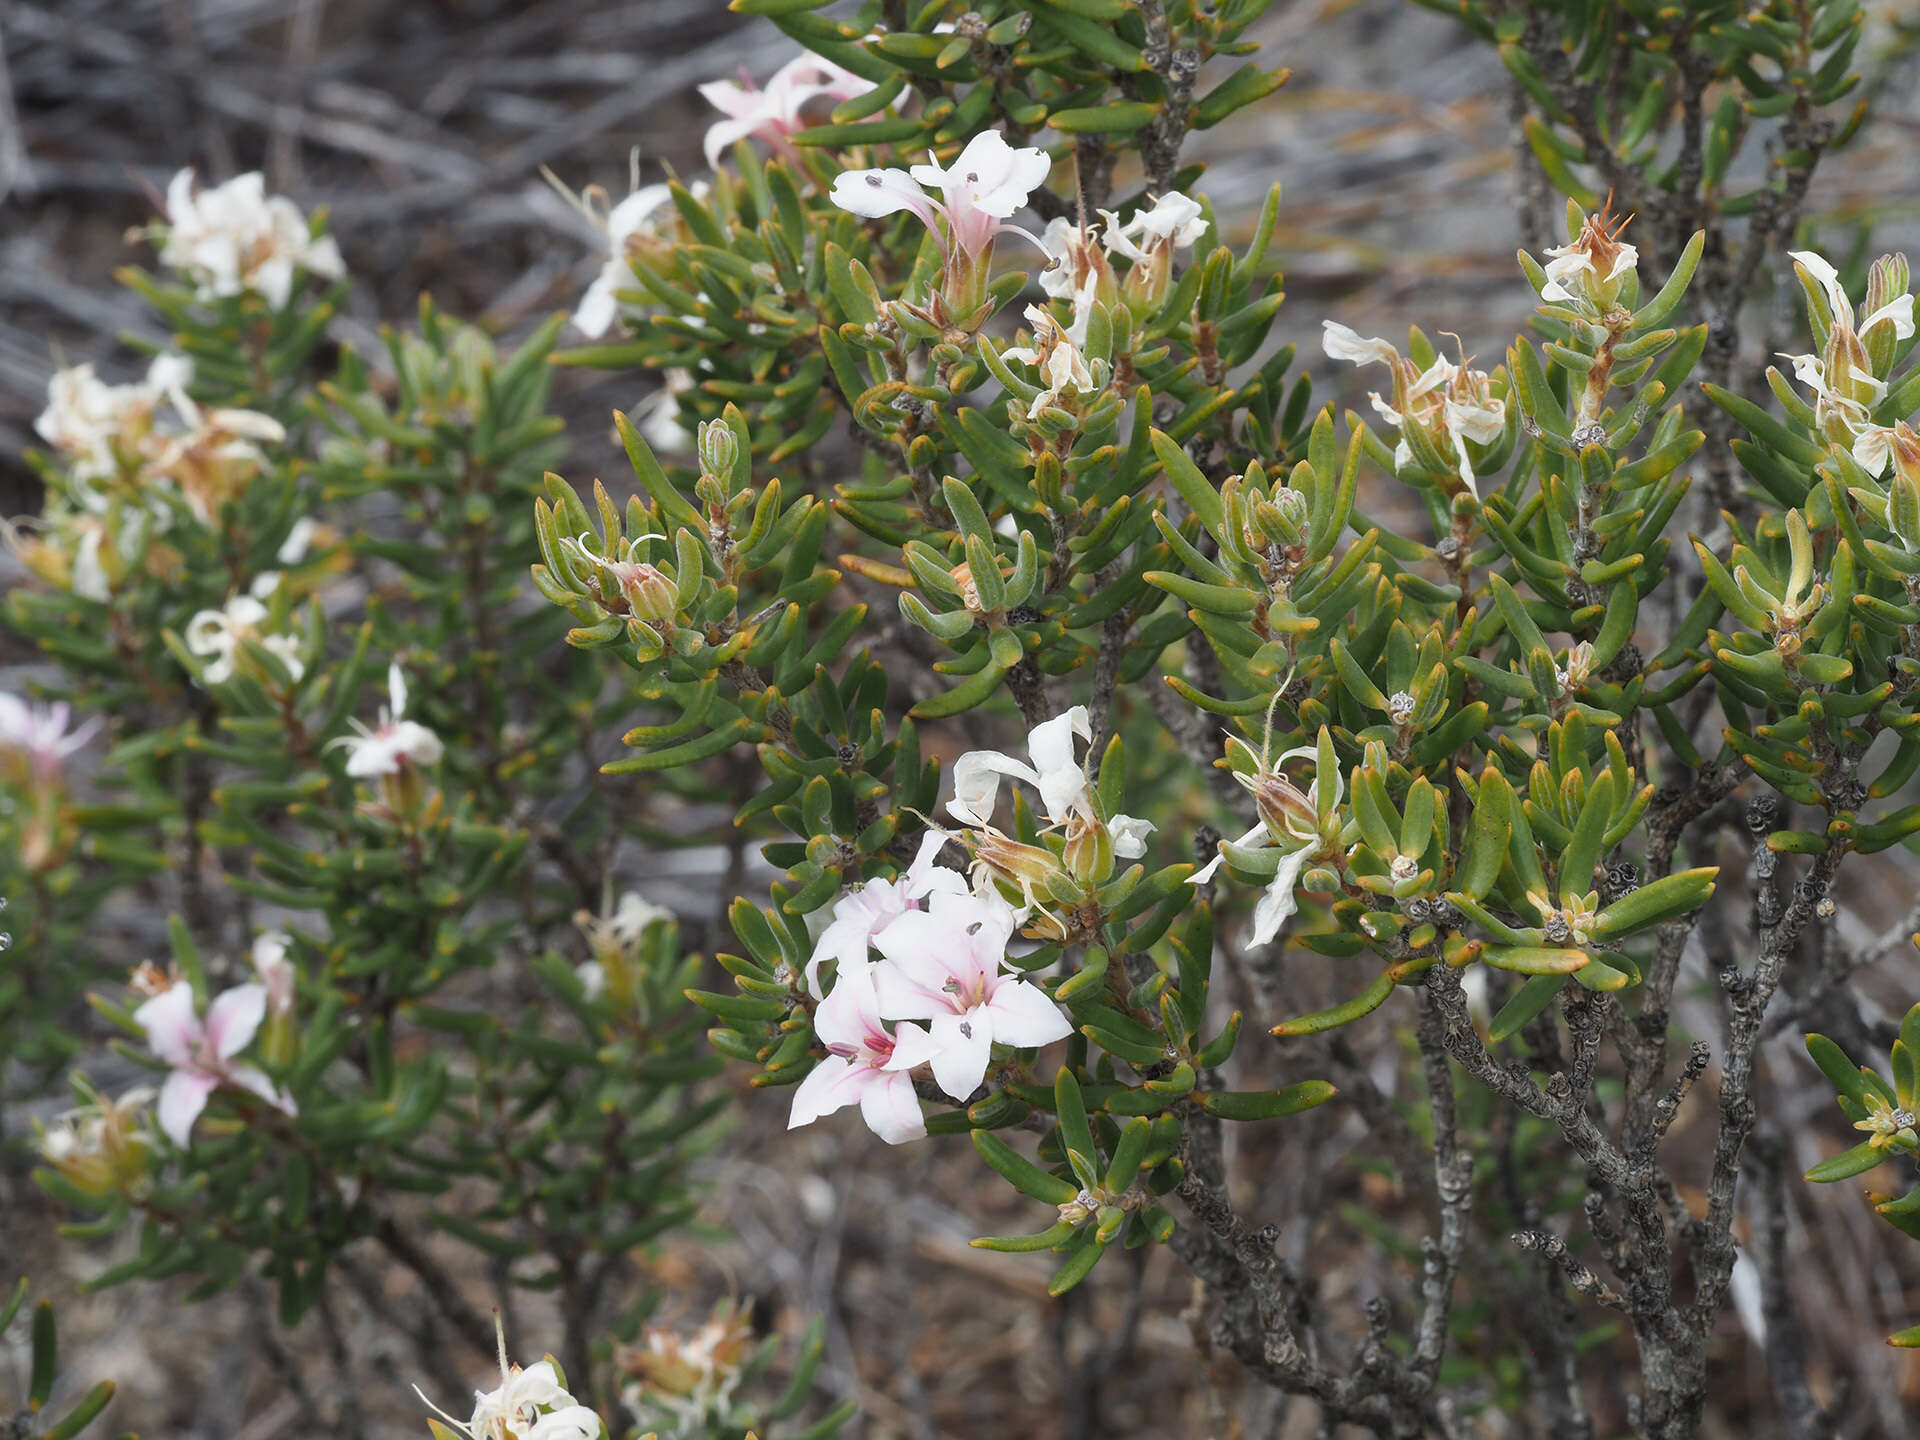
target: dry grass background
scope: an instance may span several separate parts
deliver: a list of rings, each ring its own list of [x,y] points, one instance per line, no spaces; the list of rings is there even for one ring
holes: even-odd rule
[[[252,167],[307,206],[326,203],[358,288],[337,337],[367,350],[380,319],[409,315],[420,290],[511,335],[575,299],[599,265],[596,238],[537,178],[543,163],[572,183],[625,188],[628,148],[696,174],[705,116],[692,84],[742,65],[762,75],[791,52],[783,36],[701,0],[0,0],[0,514],[35,509],[34,485],[19,457],[56,358],[116,361],[113,337],[151,325],[108,278],[172,170],[191,162],[215,179]],[[821,1313],[831,1321],[827,1387],[863,1399],[865,1437],[1310,1436],[1312,1421],[1205,1355],[1183,1319],[1192,1283],[1159,1251],[1134,1275],[1113,1259],[1063,1305],[1045,1299],[1043,1262],[969,1250],[968,1236],[1031,1227],[1032,1209],[955,1144],[886,1149],[851,1122],[785,1135],[780,1101],[743,1092],[734,1137],[708,1166],[710,1213],[729,1238],[673,1243],[655,1266],[672,1314],[694,1323],[727,1290],[765,1297],[782,1329]],[[1196,142],[1217,212],[1249,220],[1268,183],[1285,182],[1282,240],[1291,298],[1279,326],[1324,379],[1354,390],[1317,355],[1318,320],[1332,314],[1370,334],[1418,320],[1494,360],[1530,301],[1510,256],[1519,237],[1505,75],[1447,21],[1394,0],[1281,0],[1263,37],[1296,77],[1274,104]],[[311,1321],[279,1348],[253,1289],[185,1310],[178,1285],[77,1292],[111,1255],[45,1247],[53,1218],[26,1187],[0,1188],[0,1273],[27,1266],[63,1299],[72,1380],[119,1377],[118,1423],[156,1440],[256,1440],[321,1433],[287,1367],[317,1391],[357,1386],[373,1438],[422,1434],[405,1353],[384,1353],[370,1311],[408,1307],[406,1276],[377,1276],[340,1322],[367,1358],[348,1376],[328,1372],[328,1341]],[[1816,1391],[1849,1390],[1845,1436],[1914,1435],[1920,1360],[1882,1348],[1879,1336],[1920,1314],[1917,1248],[1866,1214],[1851,1186],[1788,1186],[1790,1241]],[[1283,1248],[1354,1335],[1367,1296],[1403,1290],[1412,1271],[1352,1226],[1341,1207],[1358,1203],[1416,1239],[1424,1222],[1388,1184],[1351,1162],[1369,1141],[1338,1103],[1301,1120],[1237,1136],[1248,1211],[1283,1225]],[[1895,238],[1914,227],[1920,92],[1912,66],[1890,72],[1877,120],[1816,186],[1814,214],[1838,223],[1872,213]],[[1786,1034],[1764,1057],[1792,1170],[1831,1152],[1839,1131],[1824,1085]],[[604,421],[610,407],[635,405],[646,382],[563,371],[556,394],[572,433],[571,479],[622,468]],[[1759,1352],[1732,1316],[1719,1333],[1712,1436],[1766,1437],[1770,1407]],[[1842,942],[1862,946],[1906,915],[1915,892],[1913,868],[1892,863],[1843,886]],[[1884,1028],[1920,990],[1913,952],[1903,945],[1868,978],[1867,1026]],[[1312,1009],[1359,984],[1348,968],[1303,954],[1285,961],[1295,1011]],[[653,897],[690,916],[712,916],[719,875],[661,868],[643,881]],[[1623,1347],[1599,1338],[1587,1370],[1602,1433],[1620,1433]],[[1241,1084],[1299,1078],[1303,1062],[1256,1038],[1243,1043]],[[1354,1041],[1377,1052],[1382,1083],[1391,1083],[1395,1006]],[[1712,1039],[1718,1021],[1698,957],[1685,1023]],[[517,1318],[520,1351],[554,1343],[531,1304]],[[31,660],[0,632],[0,685],[18,679]],[[1521,1423],[1489,1413],[1484,1435],[1526,1435]],[[483,1380],[479,1356],[456,1362]]]

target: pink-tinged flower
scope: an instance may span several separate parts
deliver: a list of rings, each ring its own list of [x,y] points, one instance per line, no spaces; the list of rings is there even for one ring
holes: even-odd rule
[[[609,255],[597,277],[583,296],[571,319],[574,327],[590,337],[602,337],[613,324],[619,312],[617,293],[639,286],[632,267],[632,249],[635,241],[651,235],[653,216],[672,202],[669,185],[653,184],[639,188],[611,209],[604,222]],[[597,210],[585,212],[598,223]]]
[[[823,995],[819,977],[820,967],[827,959],[837,962],[842,977],[867,965],[871,937],[900,916],[917,908],[922,900],[934,893],[962,894],[968,889],[959,872],[939,867],[933,862],[949,838],[944,831],[928,830],[908,871],[898,879],[869,881],[837,900],[830,922],[820,934],[805,969],[805,984],[817,999]]]
[[[1017,921],[1013,910],[996,897],[935,894],[926,911],[912,911],[894,920],[873,939],[885,959],[873,976],[881,1015],[893,1020],[927,1020],[935,1052],[930,1059],[933,1076],[945,1094],[965,1101],[983,1082],[994,1042],[1016,1047],[1038,1047],[1066,1037],[1073,1027],[1044,991],[1020,975],[1003,970],[1006,947]]]
[[[191,1130],[211,1094],[222,1086],[249,1091],[290,1115],[297,1113],[293,1099],[277,1089],[269,1077],[257,1067],[234,1059],[252,1040],[266,1013],[267,991],[260,984],[246,984],[228,990],[212,1002],[203,1021],[197,1014],[191,983],[181,979],[137,1008],[132,1018],[146,1031],[149,1047],[172,1068],[160,1091],[157,1114],[161,1129],[181,1148],[189,1147]]]
[[[251,963],[265,993],[267,1014],[277,1017],[290,1013],[294,1003],[297,970],[288,953],[292,944],[292,938],[284,931],[272,930],[260,933],[253,942],[250,954]]]
[[[909,1071],[934,1059],[936,1047],[926,1028],[901,1020],[890,1034],[882,1022],[872,965],[863,960],[842,969],[831,993],[814,1013],[815,1032],[830,1052],[795,1089],[788,1129],[807,1124],[856,1102],[868,1127],[889,1144],[900,1144],[927,1134]]]
[[[1011,148],[998,130],[975,135],[949,168],[942,169],[937,162],[913,166],[910,171],[884,169],[844,172],[836,177],[831,197],[835,206],[870,219],[908,209],[940,237],[949,255],[956,248],[969,258],[978,258],[1002,230],[1028,233],[1004,222],[1027,203],[1028,195],[1046,181],[1052,162],[1043,150],[1032,147]],[[924,187],[940,189],[942,201],[931,200]],[[945,221],[944,233],[936,220]]]
[[[195,172],[189,168],[178,172],[170,183],[166,201],[166,231],[159,259],[194,284],[201,301],[230,297],[251,291],[260,295],[276,310],[287,305],[298,269],[326,279],[339,279],[346,273],[338,248],[332,237],[315,238],[301,211],[286,197],[266,195],[263,175],[252,171],[211,189],[197,189]]]
[[[65,759],[88,743],[101,726],[102,718],[96,717],[76,728],[70,728],[71,710],[64,701],[46,705],[32,704],[8,693],[0,692],[0,751],[12,751],[25,758],[36,774],[45,777],[59,773]]]
[[[421,724],[404,718],[408,696],[404,675],[395,661],[389,668],[390,707],[382,707],[378,728],[369,728],[356,719],[349,720],[357,734],[335,738],[327,747],[346,746],[349,752],[346,769],[350,776],[366,779],[397,775],[408,765],[427,766],[439,763],[445,749],[435,732]]]
[[[804,53],[780,67],[763,90],[743,68],[740,83],[722,80],[699,85],[699,93],[726,117],[710,126],[703,145],[708,166],[717,170],[726,151],[741,138],[755,137],[781,150],[792,150],[787,137],[805,126],[803,112],[808,103],[824,95],[841,102],[869,93],[872,83],[819,56]]]

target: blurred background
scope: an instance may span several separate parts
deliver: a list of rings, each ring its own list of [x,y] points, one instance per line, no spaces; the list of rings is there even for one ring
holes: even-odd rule
[[[692,87],[742,68],[763,79],[795,50],[770,24],[731,15],[718,0],[0,0],[0,516],[37,510],[37,484],[20,457],[55,365],[92,359],[114,380],[141,368],[116,338],[152,325],[112,272],[151,258],[126,232],[147,222],[173,171],[193,164],[210,183],[253,168],[307,209],[326,205],[356,287],[334,337],[370,353],[382,318],[407,318],[421,293],[510,337],[576,301],[601,265],[603,240],[539,176],[625,193],[636,146],[642,181],[699,174],[707,109]],[[788,1137],[783,1099],[743,1093],[734,1134],[707,1165],[714,1236],[676,1239],[654,1268],[670,1316],[695,1326],[718,1294],[748,1296],[782,1330],[824,1313],[831,1327],[827,1386],[864,1404],[852,1433],[870,1437],[1313,1436],[1312,1417],[1241,1381],[1183,1320],[1193,1284],[1164,1253],[1104,1266],[1063,1304],[1046,1299],[1044,1261],[969,1250],[967,1237],[1036,1227],[965,1145],[882,1146],[847,1115]],[[1211,168],[1202,185],[1234,242],[1275,180],[1285,186],[1277,244],[1290,294],[1277,330],[1332,393],[1359,402],[1365,378],[1320,356],[1322,317],[1394,338],[1414,319],[1494,367],[1533,301],[1512,257],[1524,237],[1509,82],[1496,57],[1448,19],[1398,0],[1280,0],[1263,23],[1267,57],[1295,71],[1279,96],[1189,145]],[[69,1246],[39,1286],[59,1295],[73,1379],[119,1378],[118,1428],[203,1440],[311,1436],[289,1360],[327,1374],[315,1325],[275,1342],[266,1293],[249,1285],[188,1311],[166,1286],[72,1293],[114,1257]],[[1920,1361],[1879,1339],[1920,1314],[1915,1248],[1870,1216],[1850,1186],[1787,1186],[1811,1374],[1821,1400],[1849,1388],[1850,1436],[1912,1436],[1920,1402]],[[1284,1250],[1357,1337],[1365,1299],[1407,1290],[1423,1222],[1369,1160],[1366,1132],[1337,1104],[1255,1136],[1236,1160],[1250,1213],[1281,1224]],[[1852,147],[1820,170],[1808,216],[1829,250],[1912,248],[1919,217],[1920,70],[1889,21],[1912,17],[1912,0],[1877,7],[1876,116]],[[555,394],[570,431],[569,480],[625,470],[607,415],[643,401],[650,379],[566,369]],[[1837,1115],[1792,1034],[1766,1052],[1790,1172],[1837,1149]],[[1731,1313],[1721,1328],[1712,1435],[1767,1436],[1771,1405],[1753,1336]],[[645,889],[710,950],[722,879],[717,867],[663,861]],[[1842,938],[1860,945],[1898,922],[1913,902],[1913,874],[1896,867],[1851,879]],[[376,1355],[372,1373],[332,1377],[364,1388],[373,1437],[425,1432],[402,1357]],[[0,1190],[0,1273],[40,1256],[54,1220],[27,1186]],[[1625,1428],[1605,1312],[1593,1310],[1590,1391],[1602,1435]],[[1906,948],[1868,980],[1868,1022],[1882,1023],[1920,995],[1920,971]],[[1297,1014],[1357,988],[1331,961],[1286,959]],[[1301,1078],[1306,1059],[1247,1043],[1250,1084]],[[1393,1084],[1396,1032],[1387,1022],[1353,1042],[1378,1047],[1380,1083]],[[1702,966],[1688,1023],[1712,1039],[1715,1013]],[[529,1306],[514,1349],[531,1356],[549,1343]],[[1528,1433],[1494,1413],[1479,1434]],[[0,634],[0,672],[26,658]],[[1468,1335],[1454,1352],[1462,1365],[1482,1364]],[[0,588],[20,578],[0,553]]]

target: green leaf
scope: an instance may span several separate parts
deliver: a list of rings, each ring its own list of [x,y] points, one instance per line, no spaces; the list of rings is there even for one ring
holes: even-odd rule
[[[1078,1192],[1073,1184],[1042,1169],[1015,1151],[991,1131],[975,1129],[971,1132],[974,1145],[985,1160],[1017,1189],[1035,1200],[1057,1206],[1075,1198]]]
[[[1867,1087],[1861,1071],[1835,1042],[1817,1033],[1810,1033],[1804,1038],[1807,1050],[1822,1072],[1834,1086],[1838,1094],[1864,1107],[1867,1099]]]
[[[1489,1027],[1488,1037],[1491,1042],[1501,1042],[1516,1034],[1548,1007],[1563,985],[1565,977],[1555,974],[1538,974],[1527,979],[1494,1017]]]
[[[51,1300],[42,1299],[35,1308],[31,1333],[31,1366],[27,1397],[28,1409],[37,1411],[44,1407],[52,1392],[57,1368],[57,1335],[54,1310]]]
[[[1874,1147],[1870,1142],[1864,1142],[1811,1168],[1804,1176],[1806,1180],[1819,1183],[1831,1183],[1848,1179],[1872,1169],[1891,1156],[1886,1149]]]
[[[1140,101],[1117,101],[1101,106],[1067,109],[1051,112],[1048,117],[1048,127],[1065,134],[1125,134],[1141,129],[1158,115],[1160,107],[1152,103]]]
[[[1611,941],[1650,927],[1696,908],[1704,903],[1714,892],[1718,867],[1701,867],[1675,873],[1650,882],[1603,909],[1596,918],[1591,933],[1596,940]]]
[[[1314,1080],[1301,1082],[1271,1091],[1234,1091],[1196,1092],[1193,1099],[1207,1112],[1220,1118],[1238,1121],[1264,1120],[1293,1114],[1322,1105],[1338,1092],[1329,1082]]]
[[[1224,523],[1224,511],[1218,490],[1187,455],[1179,443],[1159,429],[1153,429],[1150,436],[1151,444],[1169,481],[1208,530],[1217,532]]]

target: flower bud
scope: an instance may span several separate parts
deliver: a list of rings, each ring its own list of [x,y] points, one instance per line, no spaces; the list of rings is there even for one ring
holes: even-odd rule
[[[670,619],[678,610],[677,587],[663,572],[649,563],[629,561],[609,564],[605,567],[615,578],[633,616],[650,623]]]
[[[1902,252],[1878,257],[1869,268],[1866,295],[1862,313],[1867,316],[1873,316],[1903,295],[1908,293],[1910,286],[1910,273],[1908,259]]]
[[[1113,875],[1115,856],[1113,837],[1105,825],[1096,820],[1090,820],[1076,814],[1069,827],[1065,847],[1065,860],[1068,871],[1083,887],[1099,886]]]
[[[1250,787],[1255,801],[1256,809],[1270,836],[1277,840],[1284,837],[1297,841],[1317,839],[1319,831],[1319,821],[1313,802],[1283,774],[1276,771],[1268,771],[1255,776]]]
[[[1894,425],[1891,443],[1893,470],[1889,485],[1888,523],[1890,528],[1910,553],[1920,553],[1920,436],[1903,421]]]
[[[724,481],[731,481],[738,455],[738,439],[731,426],[722,419],[700,423],[697,443],[702,473]]]

